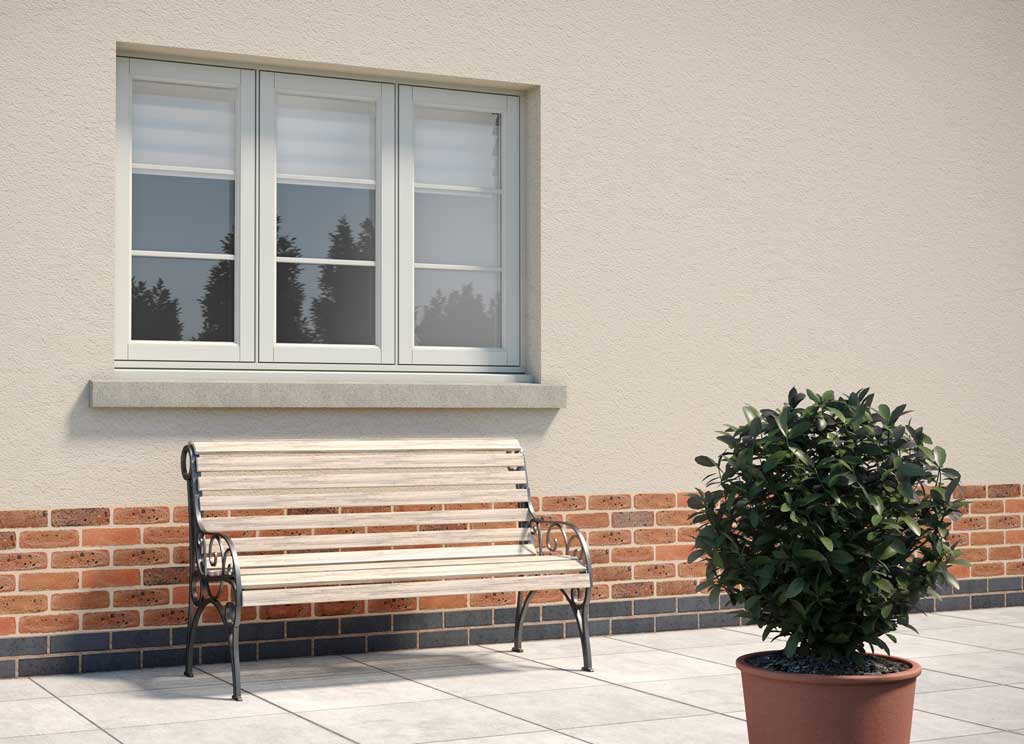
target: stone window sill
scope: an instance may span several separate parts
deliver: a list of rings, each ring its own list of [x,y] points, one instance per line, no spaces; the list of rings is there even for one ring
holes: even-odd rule
[[[559,409],[567,406],[567,390],[565,385],[521,382],[403,382],[218,380],[166,379],[110,379],[91,380],[90,400],[92,408],[260,409]]]

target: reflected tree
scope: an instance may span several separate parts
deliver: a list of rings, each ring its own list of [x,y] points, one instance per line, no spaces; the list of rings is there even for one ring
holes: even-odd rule
[[[315,335],[305,314],[305,288],[300,278],[301,264],[279,262],[277,266],[276,309],[276,332],[278,341],[286,343],[308,343],[315,340]],[[282,257],[300,257],[301,253],[294,238],[281,234],[281,216],[277,217],[277,256]]]
[[[498,346],[500,337],[498,330],[499,311],[497,298],[485,303],[482,294],[475,292],[471,281],[446,295],[439,289],[426,305],[418,306],[415,339],[417,345],[491,347]]]
[[[322,343],[335,344],[372,344],[376,342],[373,269],[368,267],[321,265],[319,277],[319,295],[312,303],[312,322],[316,340]],[[375,256],[375,234],[373,221],[367,218],[361,223],[359,236],[355,240],[347,215],[339,218],[335,228],[329,235],[328,259],[373,260]],[[367,272],[372,274],[367,282]]]
[[[149,285],[144,281],[132,277],[132,338],[136,340],[182,340],[183,326],[180,315],[181,311],[179,300],[172,297],[162,278],[158,278],[155,284]]]
[[[209,272],[200,302],[204,324],[199,334],[192,338],[196,341],[234,341],[234,261],[221,261],[216,263]],[[221,252],[228,255],[233,255],[235,238],[232,231],[221,239]]]

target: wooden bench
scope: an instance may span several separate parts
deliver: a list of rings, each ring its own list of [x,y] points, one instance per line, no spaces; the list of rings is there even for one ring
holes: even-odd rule
[[[214,606],[228,632],[235,699],[240,699],[239,646],[240,608],[266,605],[430,596],[482,592],[517,592],[513,651],[522,651],[523,619],[535,591],[561,590],[572,609],[581,639],[584,671],[592,671],[588,620],[592,580],[589,550],[581,531],[569,523],[541,519],[532,510],[523,450],[513,439],[410,439],[380,440],[209,441],[188,443],[181,453],[181,472],[187,483],[189,511],[190,581],[185,675],[192,676],[194,631],[206,606]]]

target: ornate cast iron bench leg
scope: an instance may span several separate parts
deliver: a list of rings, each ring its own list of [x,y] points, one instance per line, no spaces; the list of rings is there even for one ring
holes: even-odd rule
[[[589,614],[589,608],[591,593],[591,588],[583,590],[574,589],[562,592],[573,611],[574,618],[578,629],[582,647],[583,663],[582,671],[593,672],[592,657],[590,643]]]
[[[517,592],[516,612],[515,617],[514,644],[512,650],[513,652],[522,653],[522,641],[523,625],[529,604],[535,592],[530,592]]]

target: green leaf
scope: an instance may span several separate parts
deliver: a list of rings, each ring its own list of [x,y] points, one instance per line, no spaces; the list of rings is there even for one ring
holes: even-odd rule
[[[716,462],[709,457],[705,455],[701,455],[695,458],[695,462],[699,465],[706,467],[717,467]]]
[[[923,467],[916,463],[910,462],[902,462],[897,470],[899,474],[906,477],[915,478],[925,477],[929,474]]]
[[[827,563],[827,559],[823,554],[816,550],[812,549],[800,549],[795,551],[796,555],[805,559]]]
[[[784,591],[782,597],[783,601],[787,600],[799,595],[804,589],[806,582],[801,576],[791,581]]]
[[[823,536],[819,536],[820,541],[827,551],[831,552],[834,550],[834,546],[833,542],[829,537]]]
[[[834,564],[845,565],[853,562],[854,559],[852,555],[846,551],[841,549],[837,549],[832,552],[829,557]]]
[[[748,423],[760,418],[760,412],[757,408],[748,405],[743,407],[743,411]]]
[[[792,453],[800,462],[809,467],[814,468],[813,464],[809,456],[801,448],[794,446],[790,446],[789,448]]]
[[[897,555],[898,552],[891,544],[887,544],[879,556],[879,560],[884,561]]]
[[[900,518],[915,535],[920,536],[921,534],[921,527],[917,520],[912,517],[908,516],[904,516]]]
[[[933,453],[936,463],[939,468],[943,468],[946,461],[947,455],[945,449],[939,446],[933,447]]]
[[[789,658],[794,657],[800,642],[799,637],[795,634],[790,636],[786,644],[784,651],[785,656]]]

